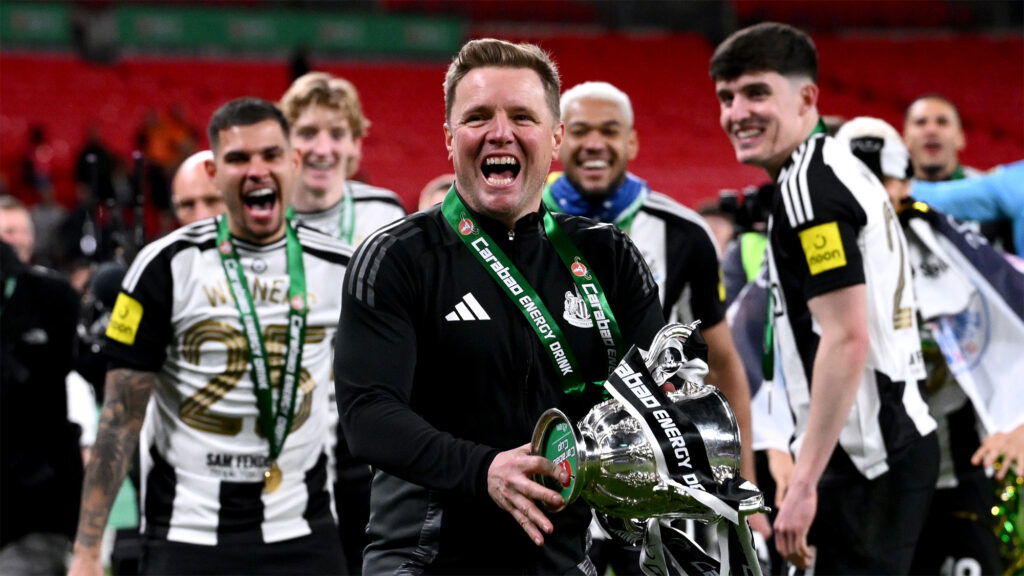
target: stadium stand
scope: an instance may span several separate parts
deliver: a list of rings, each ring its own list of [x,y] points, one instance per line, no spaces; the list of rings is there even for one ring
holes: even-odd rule
[[[289,84],[288,67],[283,61],[127,57],[109,67],[86,63],[69,53],[46,54],[5,50],[0,56],[5,81],[0,84],[0,168],[16,192],[29,125],[43,124],[54,143],[57,196],[64,204],[73,201],[73,159],[90,125],[96,124],[114,152],[127,159],[134,147],[134,134],[147,109],[166,109],[175,104],[183,105],[187,120],[201,131],[211,112],[224,100],[246,94],[275,100]],[[874,115],[901,126],[904,106],[918,94],[935,91],[946,94],[961,107],[969,144],[963,156],[965,163],[983,168],[1024,158],[1024,37],[968,35],[893,37],[876,35],[816,35],[823,65],[821,110],[826,114],[843,116]],[[521,33],[508,39],[535,41],[555,55],[567,86],[586,80],[611,79],[635,99],[643,147],[633,167],[656,187],[691,205],[723,188],[739,188],[761,180],[761,172],[737,165],[717,123],[717,105],[705,70],[712,46],[697,34],[565,34],[536,37]],[[324,62],[321,68],[352,80],[360,89],[368,117],[373,123],[365,147],[364,174],[374,183],[397,190],[411,209],[423,182],[449,169],[442,141],[444,62],[380,62]]]

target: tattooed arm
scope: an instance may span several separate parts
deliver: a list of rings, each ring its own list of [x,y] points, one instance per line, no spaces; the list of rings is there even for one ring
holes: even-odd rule
[[[74,548],[74,557],[70,571],[71,575],[103,575],[100,554],[102,538],[112,504],[123,482],[138,442],[139,432],[145,416],[146,407],[157,378],[157,373],[118,368],[107,373],[105,384],[105,398],[96,439],[92,449],[92,456],[84,479],[80,516]]]

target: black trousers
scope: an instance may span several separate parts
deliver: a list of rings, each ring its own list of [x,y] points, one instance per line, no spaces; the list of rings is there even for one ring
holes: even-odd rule
[[[890,462],[888,472],[870,481],[862,476],[842,449],[837,447],[819,484],[817,513],[809,534],[809,543],[817,548],[814,571],[815,575],[848,574],[893,575],[909,573],[915,549],[931,504],[938,471],[939,455],[936,435],[932,433],[916,442],[906,450],[898,460]]]
[[[319,575],[347,574],[337,531],[332,525],[329,529],[319,529],[307,536],[275,543],[261,544],[238,544],[210,546],[149,539],[144,542],[140,574],[155,575]]]

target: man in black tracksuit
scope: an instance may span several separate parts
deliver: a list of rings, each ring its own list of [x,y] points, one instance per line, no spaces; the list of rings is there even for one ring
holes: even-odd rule
[[[21,262],[10,245],[0,241],[0,405],[0,569],[0,573],[63,573],[67,569],[65,558],[77,523],[83,471],[79,442],[80,428],[68,420],[65,378],[73,366],[75,333],[79,309],[79,296],[67,281],[50,271]]]
[[[527,444],[541,412],[556,406],[576,420],[603,398],[600,384],[631,344],[646,348],[663,321],[655,283],[634,246],[620,230],[582,218],[548,213],[541,207],[542,186],[563,134],[558,117],[558,77],[553,65],[538,47],[480,39],[466,45],[451,66],[445,84],[448,109],[445,133],[458,180],[443,203],[383,229],[363,242],[346,276],[336,352],[336,377],[340,418],[353,453],[376,467],[371,494],[370,543],[364,555],[364,573],[443,574],[466,573],[595,573],[587,557],[589,510],[581,500],[565,508],[561,496],[531,479],[535,474],[568,481],[551,461],[530,454]]]

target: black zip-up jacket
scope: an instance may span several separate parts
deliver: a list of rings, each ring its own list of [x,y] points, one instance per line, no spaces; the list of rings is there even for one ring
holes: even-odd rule
[[[79,296],[68,282],[51,271],[22,264],[8,244],[0,242],[0,290],[4,293],[1,300],[0,331],[0,547],[31,533],[53,533],[73,537],[78,520],[83,470],[79,443],[80,427],[68,421],[65,378],[74,365],[74,343],[79,311]],[[15,289],[9,295],[4,289],[11,278]]]
[[[424,574],[485,573],[578,573],[586,568],[588,509],[581,499],[558,514],[548,514],[556,529],[541,548],[534,545],[511,515],[498,507],[488,496],[486,474],[495,454],[527,443],[542,411],[557,406],[576,421],[602,398],[602,389],[591,384],[583,395],[566,396],[556,370],[528,321],[446,222],[438,205],[378,232],[362,244],[347,271],[335,358],[336,385],[341,421],[350,449],[377,469],[371,493],[370,543],[364,558],[364,572]],[[522,217],[511,232],[498,222],[475,215],[479,224],[503,250],[542,299],[568,339],[586,382],[603,381],[608,373],[607,351],[594,328],[573,309],[576,289],[569,271],[544,233],[542,211]],[[621,330],[623,354],[633,344],[646,348],[663,322],[656,285],[636,248],[620,230],[582,218],[557,213],[556,218],[599,279]]]

